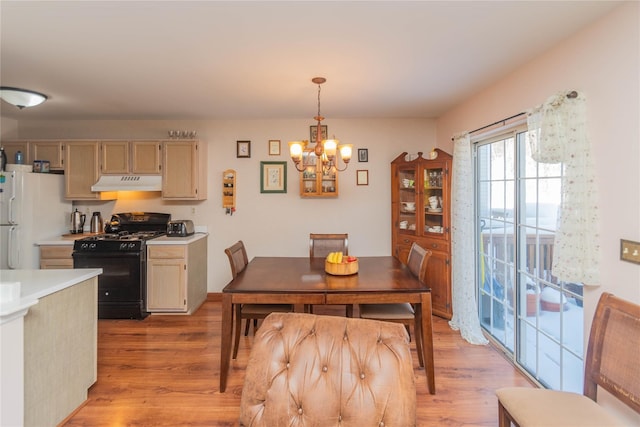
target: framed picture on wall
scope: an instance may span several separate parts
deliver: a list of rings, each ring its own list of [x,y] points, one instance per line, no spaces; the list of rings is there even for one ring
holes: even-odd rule
[[[250,158],[251,156],[251,142],[249,141],[237,141],[237,158]]]
[[[368,149],[358,149],[358,162],[368,162]]]
[[[368,170],[357,170],[357,176],[356,174],[357,180],[357,185],[368,185]]]
[[[310,143],[314,144],[317,140],[317,125],[314,125],[310,126]],[[328,129],[327,125],[321,125],[321,134],[320,141],[327,139]]]
[[[281,147],[281,141],[279,140],[269,140],[268,145],[268,151],[269,155],[280,155],[281,153],[280,149]]]
[[[260,193],[287,193],[287,162],[274,162],[260,161]]]

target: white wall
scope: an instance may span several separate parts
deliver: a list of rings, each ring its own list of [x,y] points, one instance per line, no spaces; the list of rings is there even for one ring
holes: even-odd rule
[[[451,149],[451,136],[462,131],[469,131],[536,106],[558,91],[577,90],[587,95],[588,131],[595,155],[601,224],[598,230],[601,250],[600,270],[602,282],[599,287],[585,289],[585,335],[587,337],[599,295],[605,290],[640,304],[640,265],[620,261],[620,239],[640,240],[640,25],[640,2],[629,2],[617,8],[610,14],[500,81],[437,119],[437,144]],[[640,417],[633,415],[634,425],[640,424]],[[626,407],[620,411],[631,414]]]
[[[353,143],[355,155],[347,170],[339,175],[339,197],[335,199],[300,199],[298,176],[288,156],[288,140],[308,139],[310,120],[121,121],[20,121],[19,139],[44,139],[115,138],[119,139],[166,138],[169,129],[197,130],[199,138],[208,144],[208,200],[200,202],[163,202],[157,193],[119,193],[118,202],[79,202],[75,204],[83,212],[101,211],[103,218],[107,220],[112,213],[144,210],[171,213],[173,219],[193,219],[196,225],[207,226],[210,233],[208,252],[208,292],[218,292],[232,279],[224,249],[242,238],[247,247],[249,258],[256,256],[308,256],[308,233],[348,232],[350,239],[350,253],[357,255],[389,255],[391,251],[390,162],[402,152],[430,151],[435,145],[435,121],[426,119],[344,120],[327,118],[328,132],[345,143]],[[260,161],[286,161],[288,176],[286,194],[260,194]],[[226,215],[222,205],[222,171],[234,168],[237,172],[237,210],[232,216]],[[251,140],[251,159],[236,158],[236,140]],[[281,139],[281,156],[268,156],[269,139]],[[357,186],[355,175],[358,169],[369,170],[369,186]],[[369,161],[361,163],[357,161],[357,148],[367,148]]]

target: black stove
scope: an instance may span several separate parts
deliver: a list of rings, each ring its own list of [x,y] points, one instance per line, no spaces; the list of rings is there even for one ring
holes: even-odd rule
[[[75,240],[73,254],[74,268],[102,268],[104,273],[98,276],[98,318],[119,319],[123,318],[142,319],[148,315],[146,308],[146,241],[165,235],[167,226],[171,218],[170,214],[158,213],[133,212],[114,214],[105,228],[106,233]]]

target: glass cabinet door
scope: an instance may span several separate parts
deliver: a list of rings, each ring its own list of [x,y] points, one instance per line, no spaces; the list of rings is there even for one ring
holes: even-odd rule
[[[430,235],[442,235],[445,231],[446,224],[444,224],[443,207],[446,200],[442,200],[445,195],[443,181],[443,170],[440,166],[436,168],[425,168],[423,177],[424,195],[424,233]]]
[[[303,153],[303,164],[308,165],[301,173],[302,175],[303,193],[318,193],[317,182],[316,162],[317,158],[312,151],[305,150]]]
[[[417,215],[416,213],[418,200],[417,199],[416,186],[418,182],[415,169],[402,169],[398,171],[399,198],[398,209],[398,226],[400,233],[416,234],[417,220]]]

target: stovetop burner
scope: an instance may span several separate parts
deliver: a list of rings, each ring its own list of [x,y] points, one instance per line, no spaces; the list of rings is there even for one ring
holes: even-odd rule
[[[161,231],[146,231],[134,232],[122,231],[117,233],[106,233],[88,237],[81,240],[86,241],[102,241],[125,240],[147,240],[167,234]]]

